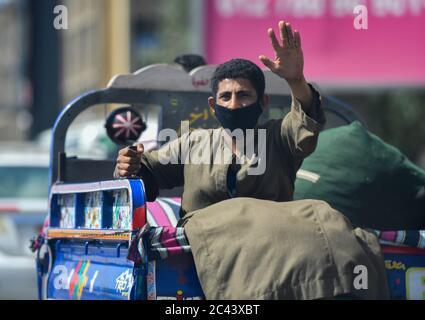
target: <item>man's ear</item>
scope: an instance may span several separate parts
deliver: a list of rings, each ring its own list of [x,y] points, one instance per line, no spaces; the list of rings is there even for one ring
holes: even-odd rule
[[[215,101],[214,99],[211,95],[208,99],[208,104],[213,114],[215,114],[215,107],[214,109]]]
[[[263,111],[266,111],[268,109],[269,105],[270,99],[269,95],[264,94],[262,100],[262,105]]]

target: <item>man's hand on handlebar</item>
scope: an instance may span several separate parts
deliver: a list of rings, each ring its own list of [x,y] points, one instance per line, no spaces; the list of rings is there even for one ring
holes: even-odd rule
[[[119,151],[115,170],[115,174],[116,178],[125,178],[136,177],[141,168],[141,156],[144,151],[144,147],[141,143],[136,145],[124,148]]]

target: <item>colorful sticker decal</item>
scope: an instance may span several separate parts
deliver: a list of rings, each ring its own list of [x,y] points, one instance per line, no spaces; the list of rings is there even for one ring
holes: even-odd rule
[[[405,264],[400,261],[390,260],[385,260],[385,268],[388,270],[394,270],[392,269],[399,270],[406,270],[406,268]]]
[[[148,262],[147,284],[147,300],[156,300],[156,263],[154,260]]]
[[[63,264],[59,264],[54,266],[50,277],[47,291],[48,295],[45,299],[77,299],[82,300],[91,299],[89,300],[105,299],[128,300],[128,296],[124,296],[117,292],[116,287],[116,280],[120,274],[125,272],[128,268],[112,268],[103,264],[91,259],[87,260],[68,261]],[[125,286],[125,276],[122,276],[122,280],[121,285]]]
[[[102,224],[101,221],[102,196],[102,192],[91,192],[86,195],[85,199],[84,214],[85,220],[84,227],[91,229],[100,229]]]
[[[62,228],[75,228],[75,210],[74,195],[72,194],[63,194],[58,197],[58,203],[60,210],[60,216],[59,227]]]
[[[204,297],[199,296],[189,297],[182,297],[182,299],[177,299],[176,296],[172,297],[173,296],[159,296],[158,295],[157,300],[204,300]]]
[[[115,229],[131,229],[131,216],[130,207],[127,190],[118,190],[113,192],[113,223],[112,227]]]
[[[127,297],[127,299],[130,295],[131,289],[133,285],[133,276],[130,270],[131,269],[128,269],[122,273],[117,277],[115,282],[116,282],[115,288],[117,292],[118,292],[123,296]]]
[[[409,268],[406,273],[406,298],[409,300],[425,300],[425,268]]]
[[[176,295],[176,299],[179,300],[183,300],[183,291],[181,290],[177,290]]]
[[[87,272],[89,268],[90,264],[90,260],[82,260],[84,261],[79,261],[79,262],[71,279],[69,287],[69,295],[70,299],[76,299],[80,300],[83,292],[83,290],[86,285],[88,281]]]
[[[184,293],[182,289],[178,289],[175,296],[159,296],[155,299],[160,300],[204,300],[204,297],[199,296],[187,297],[184,296]]]

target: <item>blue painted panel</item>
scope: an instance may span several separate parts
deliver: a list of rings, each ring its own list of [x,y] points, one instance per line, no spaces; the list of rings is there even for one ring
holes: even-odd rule
[[[119,258],[117,255],[118,251],[116,246],[106,245],[89,245],[86,252],[86,247],[84,243],[78,243],[66,242],[62,240],[60,245],[52,245],[55,257],[47,286],[47,299],[88,299],[93,300],[98,299],[125,300],[129,299],[131,290],[133,285],[133,263],[126,259],[127,251],[127,247],[121,246]]]
[[[200,285],[192,255],[190,254],[181,254],[183,255],[171,256],[164,260],[157,261],[156,268],[156,283],[157,297],[174,297],[178,299],[181,299],[197,297],[204,297],[204,294]]]
[[[425,300],[425,259],[424,255],[418,254],[387,253],[384,253],[384,256],[391,298],[394,299],[398,299]]]

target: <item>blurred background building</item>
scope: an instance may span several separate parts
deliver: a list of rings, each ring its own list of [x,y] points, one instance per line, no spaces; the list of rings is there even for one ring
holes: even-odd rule
[[[126,73],[152,63],[161,62],[172,62],[175,56],[180,53],[200,51],[200,28],[192,24],[200,20],[201,16],[190,14],[195,10],[199,10],[201,2],[185,0],[177,1],[115,0],[0,0],[0,55],[0,140],[16,139],[21,140],[32,139],[41,131],[52,126],[60,110],[69,102],[81,93],[96,88],[104,87],[113,76],[119,73]],[[53,27],[54,9],[58,5],[64,5],[67,9],[68,29],[57,30]]]
[[[0,136],[2,140],[15,139],[25,139],[27,130],[29,130],[31,125],[31,118],[28,113],[30,91],[30,86],[28,76],[28,54],[27,45],[30,38],[26,31],[27,29],[27,17],[26,12],[21,3],[14,1],[0,0],[0,67]]]
[[[306,58],[306,75],[320,87],[323,92],[349,102],[365,117],[371,130],[388,142],[399,148],[416,163],[425,166],[425,127],[422,122],[425,117],[425,81],[418,74],[425,74],[424,65],[418,57],[424,57],[423,41],[407,36],[392,38],[393,49],[384,58],[377,53],[386,39],[373,33],[378,28],[382,34],[394,34],[394,22],[416,30],[418,25],[423,27],[418,34],[425,30],[425,1],[419,0],[238,0],[0,0],[0,140],[32,140],[42,131],[52,126],[60,110],[76,96],[91,89],[104,87],[113,75],[133,71],[152,63],[172,62],[176,55],[189,52],[203,54],[209,63],[218,63],[232,57],[245,57],[257,62],[255,57],[267,47],[266,26],[275,27],[279,19],[288,19],[301,30]],[[369,9],[369,30],[355,31],[352,25],[353,16],[352,9],[356,4],[365,4]],[[53,27],[54,9],[58,4],[67,7],[68,30],[57,30]],[[343,31],[350,32],[352,48],[340,39]],[[404,48],[405,59],[391,60],[391,54]],[[341,58],[341,51],[349,57],[359,56],[359,61]],[[395,82],[381,70],[398,76]],[[337,70],[334,78],[321,76],[332,72]],[[373,40],[362,44],[367,35]]]

